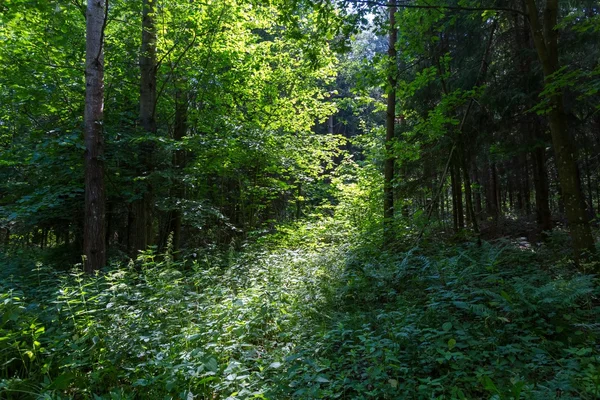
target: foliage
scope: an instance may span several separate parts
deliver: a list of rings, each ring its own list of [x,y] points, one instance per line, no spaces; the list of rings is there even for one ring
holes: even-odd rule
[[[578,162],[591,215],[600,201],[598,165],[598,8],[592,2],[560,7],[560,70],[543,81],[524,15],[483,9],[471,1],[416,1],[396,13],[399,29],[395,69],[386,55],[387,12],[373,2],[207,0],[202,2],[161,0],[156,3],[157,101],[155,105],[156,133],[142,132],[138,119],[142,1],[111,0],[105,34],[105,103],[107,234],[111,263],[93,276],[83,275],[78,259],[82,245],[83,198],[82,131],[84,94],[83,63],[85,12],[80,2],[68,0],[36,1],[13,0],[0,3],[0,214],[0,398],[5,399],[399,399],[499,399],[600,398],[599,291],[594,258],[575,266],[569,251],[570,238],[560,222],[562,212],[555,163],[546,139],[546,98],[561,93],[573,138],[583,152]],[[383,243],[383,163],[394,156],[395,242]],[[151,191],[147,232],[153,245],[133,256],[130,239],[136,232],[134,205]],[[541,204],[551,202],[555,228],[538,243],[521,236],[533,234],[532,199]],[[385,151],[385,93],[396,79],[396,132],[390,155]],[[458,225],[458,206],[468,197],[476,205],[465,213],[486,225],[489,242]],[[454,236],[447,234],[449,215],[455,216]]]
[[[116,266],[94,277],[85,277],[77,270],[62,275],[39,263],[27,276],[13,262],[4,269],[3,285],[1,307],[2,380],[0,385],[10,398],[187,398],[192,395],[201,398],[549,398],[559,391],[569,398],[595,399],[600,389],[598,347],[598,290],[593,277],[570,272],[569,265],[552,261],[551,249],[520,250],[507,243],[416,249],[400,254],[380,252],[375,245],[366,245],[360,234],[331,236],[336,226],[325,219],[321,228],[294,229],[240,252],[205,252],[177,262],[168,254],[144,253],[128,265]]]

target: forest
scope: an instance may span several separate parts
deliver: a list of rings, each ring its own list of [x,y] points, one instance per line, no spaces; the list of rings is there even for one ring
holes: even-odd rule
[[[600,399],[600,3],[589,0],[0,0],[0,400],[113,399],[494,399]]]

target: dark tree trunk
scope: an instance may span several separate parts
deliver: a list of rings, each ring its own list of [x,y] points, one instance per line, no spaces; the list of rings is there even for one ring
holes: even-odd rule
[[[185,190],[182,179],[183,170],[186,163],[186,155],[184,149],[180,148],[174,151],[173,162],[176,172],[176,180],[172,192],[172,196],[176,201],[177,206],[171,211],[172,219],[170,228],[173,233],[173,249],[176,253],[180,249],[181,243],[182,215],[181,206],[178,205],[185,198]],[[176,98],[175,123],[173,131],[173,139],[178,142],[181,142],[187,131],[187,119],[188,105],[187,94],[179,88],[176,93]]]
[[[587,153],[584,162],[585,160],[586,180],[588,196],[588,205],[587,203],[589,216],[590,219],[594,218],[593,194],[593,190],[591,174],[590,161],[589,156]]]
[[[494,221],[497,222],[500,215],[500,189],[498,181],[498,175],[496,165],[495,163],[492,163],[490,167],[490,176],[489,197],[489,201],[490,213]]]
[[[594,241],[585,209],[585,204],[578,173],[576,148],[569,135],[562,93],[555,93],[550,98],[550,109],[548,117],[564,205],[565,205],[575,256],[576,262],[595,252]],[[553,74],[559,70],[557,17],[558,13],[558,0],[547,0],[544,12],[544,22],[542,27],[538,19],[538,11],[534,0],[527,0],[528,13],[535,45],[547,84],[551,81]]]
[[[455,169],[453,165],[451,165],[450,169],[451,187],[452,209],[453,224],[453,228],[454,232],[458,232],[459,228],[458,215],[458,208],[456,192],[456,174]]]
[[[140,65],[140,106],[139,113],[140,123],[145,135],[156,135],[155,111],[156,99],[156,29],[154,20],[155,6],[155,1],[149,0],[143,0],[142,33],[142,41],[139,61]],[[152,186],[146,182],[138,187],[138,198],[132,205],[133,223],[130,240],[132,255],[136,254],[139,250],[143,250],[153,243],[152,198]],[[150,141],[142,141],[140,145],[138,174],[147,179],[153,168],[153,160],[154,144]]]
[[[468,157],[468,153],[463,150],[463,154],[461,158],[462,164],[463,175],[465,190],[465,203],[467,214],[467,225],[471,224],[472,228],[475,233],[479,233],[479,228],[474,209],[473,204],[472,197],[471,184],[471,180],[467,166],[469,163]]]
[[[545,148],[543,142],[536,141],[535,147],[532,153],[533,171],[535,193],[536,205],[536,215],[539,228],[543,231],[548,231],[552,230],[552,222],[549,201],[549,187],[546,167]],[[538,129],[535,125],[532,129],[535,138],[537,135]]]
[[[446,205],[445,207],[446,199],[446,194],[444,190],[442,188],[442,192],[439,197],[440,213],[439,217],[445,227],[446,219]],[[442,186],[445,183],[441,183]]]
[[[126,237],[127,243],[126,247],[128,255],[133,253],[133,233],[134,223],[135,221],[133,215],[133,204],[129,204],[127,210],[127,214]]]
[[[455,233],[464,228],[464,213],[462,199],[462,184],[459,163],[459,157],[455,152],[454,158],[452,162],[451,169],[452,192],[453,202],[453,217],[454,227]]]
[[[40,247],[42,250],[46,248],[48,233],[48,229],[44,227],[44,228],[41,229],[40,243]]]
[[[600,183],[598,182],[596,182],[596,188],[597,206],[597,213],[600,214]]]
[[[86,272],[91,273],[103,267],[106,262],[105,231],[105,197],[103,156],[104,152],[103,123],[104,91],[104,62],[103,45],[108,5],[108,1],[88,0],[86,14],[86,92],[84,121],[85,125],[84,141],[85,145],[85,210],[83,240],[83,249],[85,257],[84,268]]]
[[[477,191],[476,189],[474,196],[475,200],[475,213],[476,213],[475,217],[478,218],[478,217],[482,212],[482,208],[481,187],[481,183],[479,177],[479,172],[477,166],[475,165],[473,169],[474,182],[477,187]]]
[[[530,175],[529,164],[527,154],[525,154],[523,158],[524,166],[524,173],[523,194],[525,206],[525,212],[527,216],[531,216],[531,198],[530,179]]]
[[[484,169],[482,178],[483,194],[485,198],[485,211],[488,216],[492,216],[494,211],[493,208],[493,204],[492,195],[493,191],[492,184],[492,177],[491,173],[492,167],[490,163],[486,162]]]
[[[463,229],[465,227],[464,220],[463,196],[462,193],[462,182],[460,170],[459,159],[455,157],[455,162],[454,166],[455,170],[456,188],[456,199],[457,205],[458,223],[459,229]]]
[[[513,185],[514,185],[513,181],[513,177],[510,173],[507,177],[507,189],[508,205],[508,209],[509,211],[513,211],[515,207],[514,206]]]
[[[388,51],[390,69],[388,75],[386,129],[385,150],[386,151],[384,169],[384,240],[387,244],[392,241],[394,237],[393,229],[394,223],[394,191],[393,187],[395,159],[393,155],[393,143],[395,131],[396,82],[396,76],[397,54],[395,46],[397,41],[397,30],[395,18],[396,8],[393,4],[396,4],[390,1],[389,14],[389,21],[390,25]]]

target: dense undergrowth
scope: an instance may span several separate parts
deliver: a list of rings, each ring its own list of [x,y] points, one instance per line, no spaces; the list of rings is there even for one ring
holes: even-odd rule
[[[65,273],[15,254],[3,254],[0,296],[0,399],[222,399],[229,398],[452,399],[475,398],[512,399],[592,399],[600,397],[599,292],[593,276],[579,274],[562,256],[558,240],[536,249],[520,248],[509,242],[483,243],[481,247],[468,242],[442,248],[433,243],[393,252],[382,252],[369,237],[356,237],[332,223],[319,222],[295,227],[286,232],[264,238],[241,251],[195,253],[176,262],[170,254],[158,255],[147,252],[130,264],[116,265],[95,277],[85,277],[76,269]]]

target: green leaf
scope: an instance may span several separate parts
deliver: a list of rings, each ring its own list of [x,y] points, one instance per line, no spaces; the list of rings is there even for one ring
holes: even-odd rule
[[[496,386],[490,377],[486,376],[483,376],[482,378],[482,382],[484,386],[485,389],[495,394],[500,394]]]
[[[455,346],[457,342],[456,341],[454,338],[452,338],[448,340],[447,344],[449,349],[452,350]]]
[[[73,372],[67,372],[60,375],[52,381],[48,388],[51,389],[62,390],[66,390],[69,386],[69,384],[73,381],[76,376]]]
[[[219,369],[217,361],[215,358],[212,358],[208,360],[204,365],[207,369],[208,370],[215,373],[218,372]]]
[[[512,300],[509,294],[503,290],[500,293],[502,297],[510,303],[512,302]]]

